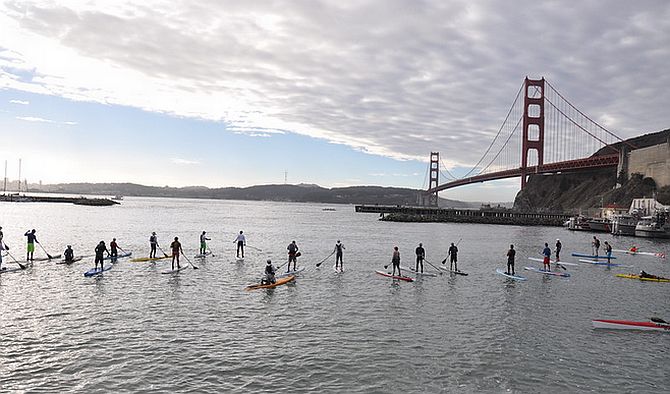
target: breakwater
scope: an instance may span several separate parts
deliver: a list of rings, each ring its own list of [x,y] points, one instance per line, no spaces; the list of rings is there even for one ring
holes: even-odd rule
[[[0,202],[36,202],[59,203],[71,203],[76,205],[97,206],[104,206],[117,205],[119,203],[110,199],[100,198],[72,197],[39,196],[34,196],[14,194],[0,194]]]
[[[379,213],[381,221],[408,222],[438,222],[471,223],[532,226],[561,226],[569,219],[570,215],[554,213],[527,213],[508,210],[490,209],[475,210],[461,209],[453,209],[425,207],[364,205],[356,205],[356,212],[363,213]]]

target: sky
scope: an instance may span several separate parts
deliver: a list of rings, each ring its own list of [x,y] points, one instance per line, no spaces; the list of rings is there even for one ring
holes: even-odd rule
[[[130,182],[160,186],[202,185],[212,187],[281,183],[312,183],[327,187],[371,185],[425,188],[430,151],[438,151],[446,168],[457,176],[465,174],[479,159],[498,130],[524,78],[545,78],[584,112],[623,138],[669,128],[670,88],[670,1],[450,1],[444,0],[314,1],[146,1],[0,1],[0,160],[7,160],[10,180],[18,176],[18,159],[22,158],[22,177],[31,182]],[[519,178],[446,190],[439,195],[446,198],[474,201],[512,201],[520,186]]]

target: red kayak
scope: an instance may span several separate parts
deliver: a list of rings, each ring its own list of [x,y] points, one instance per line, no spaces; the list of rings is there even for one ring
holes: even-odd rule
[[[642,322],[619,320],[608,320],[598,319],[592,321],[593,328],[612,329],[635,330],[657,331],[661,331],[670,332],[670,324],[659,323],[651,322]]]
[[[392,274],[381,271],[375,271],[377,274],[395,279],[397,279],[409,282],[413,282],[415,280],[412,278],[407,276],[403,276],[393,275]]]

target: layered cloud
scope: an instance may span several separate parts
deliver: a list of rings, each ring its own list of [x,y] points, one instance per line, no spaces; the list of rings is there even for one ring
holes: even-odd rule
[[[470,165],[477,161],[501,123],[524,77],[545,77],[589,115],[623,136],[670,127],[666,113],[670,103],[670,75],[665,71],[670,61],[670,2],[584,1],[568,5],[558,1],[362,1],[260,1],[140,1],[136,2],[6,1],[0,7],[0,87],[65,97],[70,99],[131,106],[149,111],[225,122],[229,130],[263,138],[276,133],[298,133],[391,158],[426,160],[430,150],[439,150],[448,165]]]

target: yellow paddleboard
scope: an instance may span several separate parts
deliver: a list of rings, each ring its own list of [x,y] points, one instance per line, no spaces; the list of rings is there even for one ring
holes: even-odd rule
[[[631,279],[636,279],[645,281],[662,282],[670,282],[670,279],[666,278],[652,278],[640,277],[639,275],[635,274],[616,274],[617,277],[619,277]]]

